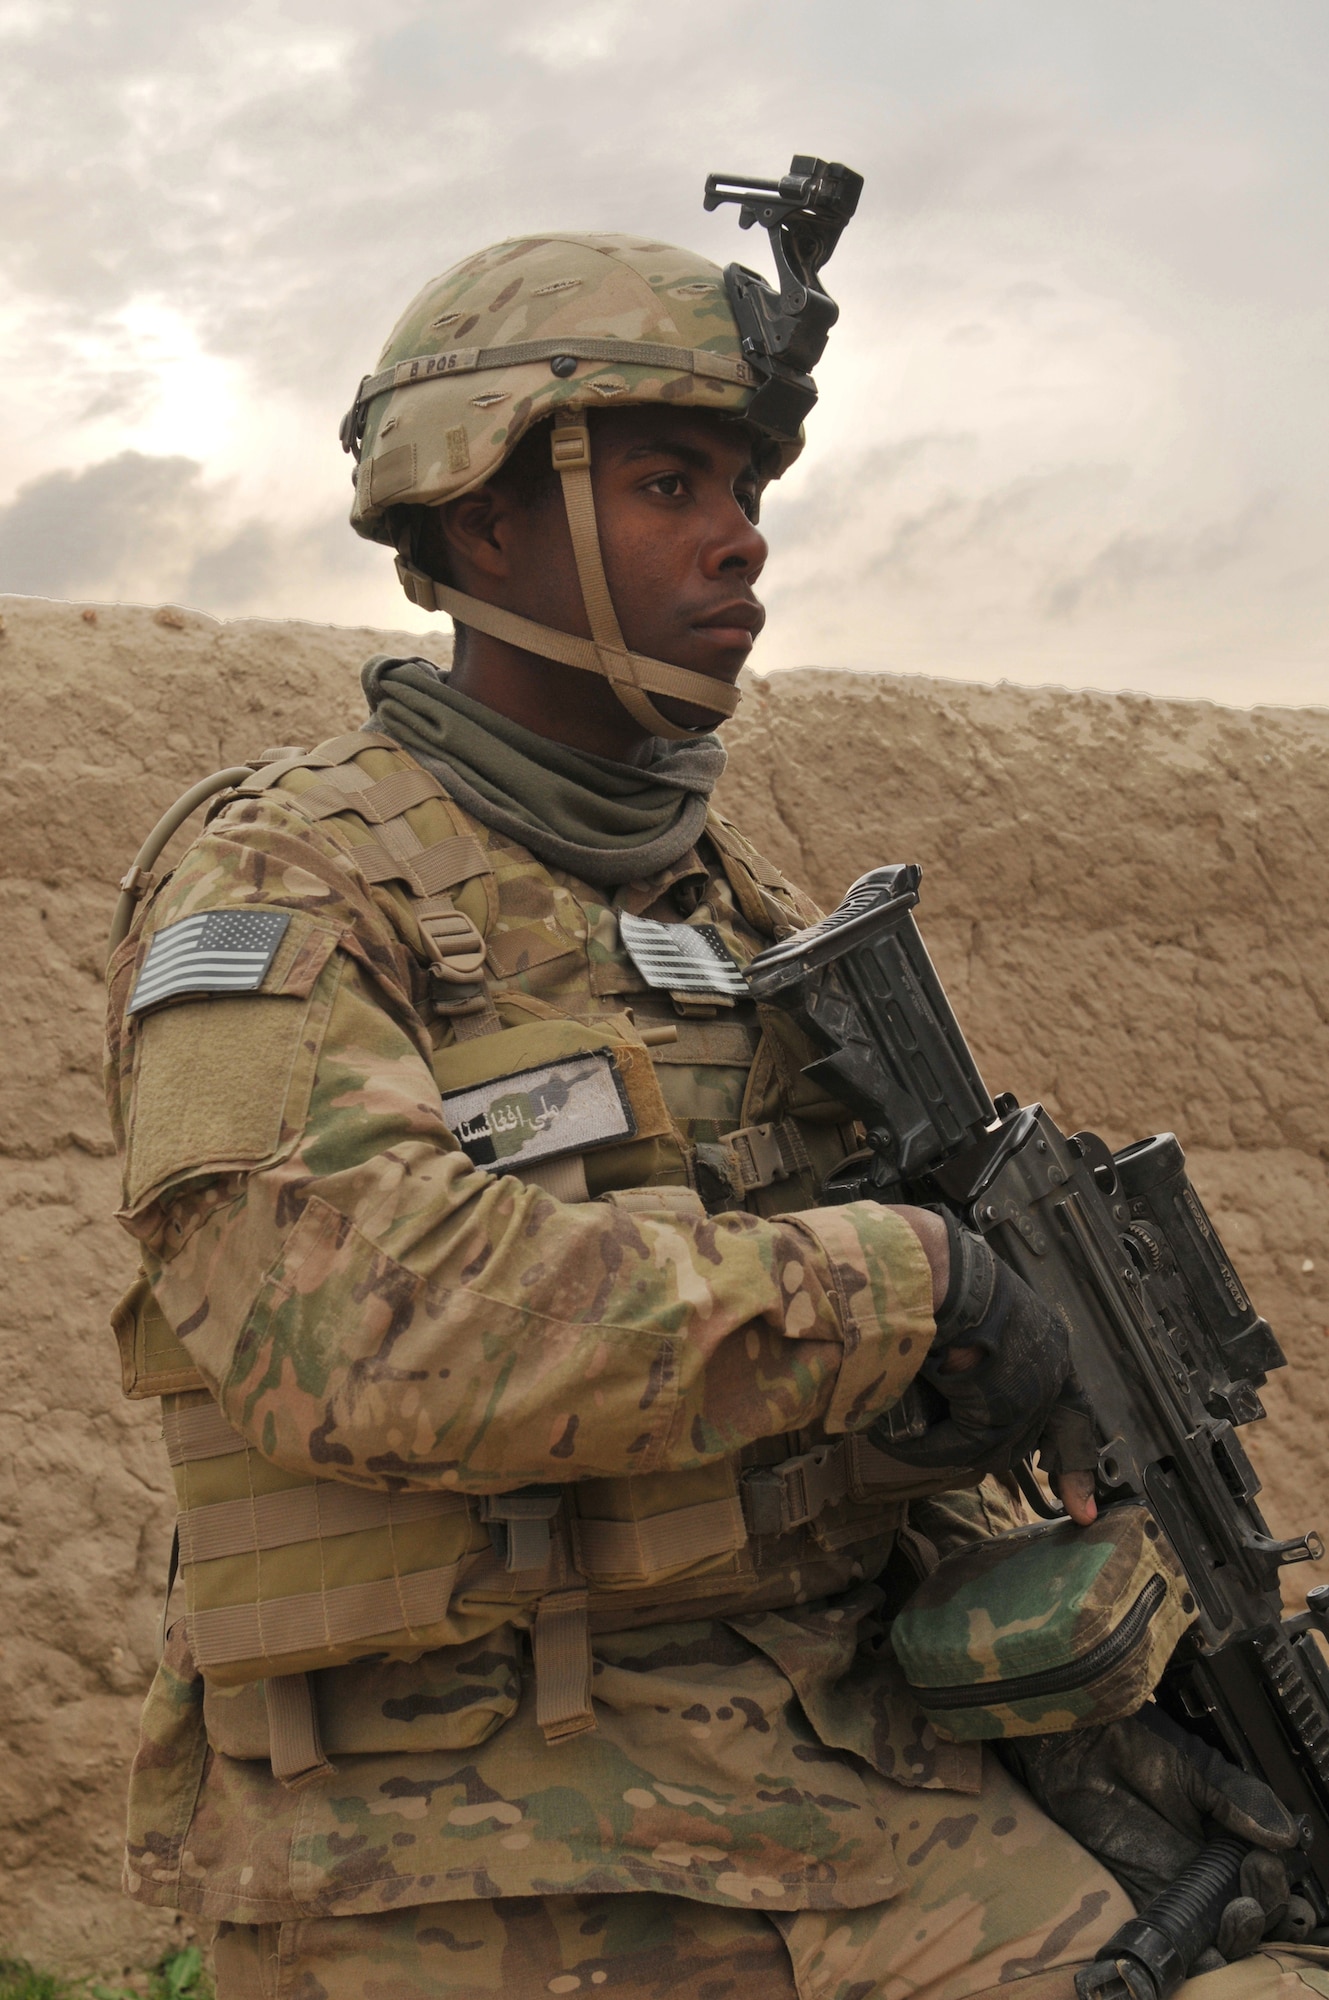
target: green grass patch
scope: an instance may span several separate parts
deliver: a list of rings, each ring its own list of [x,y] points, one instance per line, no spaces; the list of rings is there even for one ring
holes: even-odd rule
[[[0,1961],[0,2000],[67,2000],[73,1989],[51,1975],[38,1972],[24,1961],[4,1959]]]
[[[167,1954],[156,1966],[129,1981],[93,1979],[72,1982],[33,1967],[25,1961],[0,1958],[0,2000],[213,2000],[212,1988],[204,1972],[202,1954],[197,1945]]]

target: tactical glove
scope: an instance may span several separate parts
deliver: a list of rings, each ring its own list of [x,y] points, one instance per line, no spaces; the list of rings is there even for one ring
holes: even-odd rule
[[[1047,1814],[1101,1861],[1141,1909],[1172,1881],[1210,1839],[1227,1832],[1252,1845],[1241,1869],[1240,1892],[1224,1910],[1215,1946],[1224,1960],[1244,1956],[1289,1917],[1289,1886],[1281,1854],[1298,1846],[1298,1824],[1265,1783],[1233,1766],[1202,1740],[1191,1736],[1150,1703],[1133,1718],[1058,1734],[1006,1739],[999,1752]]]
[[[894,1458],[916,1466],[1005,1472],[1041,1439],[1060,1396],[1084,1428],[1083,1403],[1069,1384],[1070,1368],[1067,1334],[1062,1322],[1011,1269],[995,1257],[984,1240],[942,1210],[951,1249],[947,1292],[936,1314],[936,1335],[920,1375],[945,1402],[944,1417],[916,1439],[894,1439],[887,1430],[875,1441]],[[976,1364],[956,1368],[960,1349],[980,1355]],[[1073,1453],[1056,1450],[1056,1469],[1067,1469]]]

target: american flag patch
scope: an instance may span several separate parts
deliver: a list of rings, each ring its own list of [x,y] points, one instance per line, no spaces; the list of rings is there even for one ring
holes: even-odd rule
[[[169,998],[187,994],[254,992],[260,987],[291,919],[291,911],[229,909],[198,913],[155,934],[126,1012],[136,1014]]]
[[[724,945],[717,928],[710,925],[668,924],[624,913],[619,916],[620,938],[638,972],[651,988],[678,993],[748,997],[746,978]]]

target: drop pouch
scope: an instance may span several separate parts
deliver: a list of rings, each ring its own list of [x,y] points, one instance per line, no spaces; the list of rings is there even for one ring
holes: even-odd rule
[[[1146,1503],[1126,1502],[1108,1507],[1088,1529],[1066,1522],[1022,1528],[946,1557],[910,1597],[892,1626],[892,1646],[912,1694],[940,1737],[962,1741],[1059,1732],[1118,1719],[1134,1712],[1150,1695],[1197,1610],[1179,1563]]]

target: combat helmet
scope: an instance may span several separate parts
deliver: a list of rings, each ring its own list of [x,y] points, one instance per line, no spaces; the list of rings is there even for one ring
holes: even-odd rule
[[[802,419],[817,397],[810,374],[839,310],[815,282],[857,203],[862,178],[841,165],[799,155],[779,182],[711,175],[704,205],[739,201],[741,227],[760,222],[770,235],[781,280],[778,294],[757,274],[733,263],[724,271],[698,255],[641,237],[557,233],[513,239],[481,251],[426,285],[401,317],[342,423],[342,443],[357,458],[352,524],[361,535],[396,548],[398,576],[410,600],[533,653],[605,676],[628,713],[654,734],[677,739],[694,733],[667,720],[650,696],[676,697],[728,717],[738,704],[738,690],[681,667],[633,653],[625,645],[604,573],[591,482],[590,408],[654,403],[717,411],[744,420],[759,438],[762,471],[778,478],[802,449]],[[558,631],[471,597],[422,572],[401,509],[441,505],[483,484],[502,466],[531,428],[549,421],[553,467],[559,473],[591,639]]]

